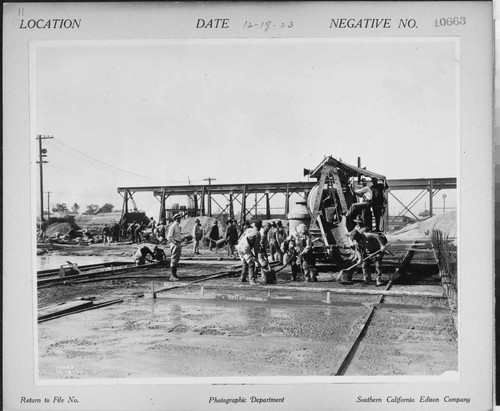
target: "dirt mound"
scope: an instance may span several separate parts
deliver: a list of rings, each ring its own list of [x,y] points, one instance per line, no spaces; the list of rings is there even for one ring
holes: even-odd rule
[[[75,231],[81,229],[76,224],[72,224],[67,222],[61,222],[59,223],[52,224],[47,228],[46,232],[46,236],[49,237],[55,237],[58,233],[62,236],[66,235],[72,231],[75,230]]]
[[[82,214],[76,216],[75,221],[79,226],[85,229],[99,229],[105,226],[104,224],[112,225],[116,222],[119,222],[121,218],[121,212],[112,212],[110,213],[104,213],[92,215],[88,215]]]
[[[397,231],[393,235],[400,239],[404,239],[424,237],[430,237],[432,234],[432,230],[439,230],[446,236],[453,237],[457,237],[457,214],[456,209],[439,215],[434,216],[424,221],[409,225],[401,230]]]

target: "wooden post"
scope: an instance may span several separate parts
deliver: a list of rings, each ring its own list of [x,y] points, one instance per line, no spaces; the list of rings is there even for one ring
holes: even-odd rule
[[[159,221],[160,222],[165,219],[166,215],[165,217],[165,186],[162,190],[160,201]]]
[[[201,216],[204,216],[205,214],[205,187],[202,187],[201,194],[200,204]]]
[[[241,210],[241,223],[243,226],[243,224],[246,219],[246,187],[244,184],[242,187],[242,191]]]
[[[212,217],[212,204],[211,193],[210,189],[208,189],[207,198],[207,202],[208,216],[211,217]]]
[[[285,204],[285,219],[289,218],[288,217],[289,212],[290,208],[290,189],[289,184],[286,184]]]
[[[432,217],[433,215],[433,182],[430,178],[429,180],[429,216]]]
[[[129,214],[128,213],[128,198],[129,192],[127,188],[125,191],[124,201],[124,205],[125,215]]]
[[[234,215],[233,198],[233,194],[231,193],[229,193],[229,215],[231,219],[234,219]]]
[[[267,190],[265,194],[266,198],[266,219],[269,220],[271,219],[270,204],[269,193]]]
[[[193,196],[194,212],[194,216],[198,216],[199,211],[198,208],[198,195],[196,191]]]
[[[156,296],[154,284],[154,280],[153,282],[152,280],[151,285],[152,298],[154,299],[158,298]]]

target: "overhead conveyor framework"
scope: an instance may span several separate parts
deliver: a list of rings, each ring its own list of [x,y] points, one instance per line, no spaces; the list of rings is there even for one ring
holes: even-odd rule
[[[254,183],[244,184],[222,184],[130,187],[118,187],[117,191],[123,198],[122,212],[126,215],[129,211],[129,203],[135,193],[152,193],[159,201],[159,220],[165,218],[167,209],[166,204],[167,198],[177,196],[187,196],[193,207],[185,211],[194,216],[207,216],[216,218],[225,213],[234,218],[244,220],[254,218],[259,210],[265,209],[266,219],[277,218],[285,218],[290,210],[290,196],[295,193],[305,197],[314,186],[316,181],[305,182]],[[439,191],[444,190],[456,189],[457,185],[456,178],[421,178],[417,179],[387,179],[390,190],[390,196],[403,206],[400,216],[411,214],[414,218],[419,219],[411,210],[422,198],[428,198],[430,216],[434,215],[433,199]],[[421,190],[420,192],[410,203],[406,204],[396,196],[399,191]],[[270,202],[275,197],[284,199],[281,213],[272,213]],[[241,209],[237,216],[235,213],[235,205]],[[215,204],[218,208],[217,214],[212,211]]]

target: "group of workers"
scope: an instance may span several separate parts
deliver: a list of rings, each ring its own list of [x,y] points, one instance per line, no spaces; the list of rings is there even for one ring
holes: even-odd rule
[[[276,275],[270,263],[275,262],[279,265],[290,265],[292,277],[292,281],[302,280],[314,282],[318,280],[318,274],[313,247],[313,241],[308,227],[304,224],[297,225],[292,232],[288,233],[281,221],[274,221],[263,224],[261,220],[257,220],[252,224],[246,221],[243,225],[241,234],[238,233],[237,222],[231,219],[228,222],[224,238],[227,245],[228,255],[234,256],[235,251],[242,263],[240,281],[248,282],[252,285],[256,284],[259,273],[263,284],[276,284]],[[354,227],[348,234],[354,265],[347,270],[346,276],[340,279],[340,283],[350,283],[355,268],[361,264],[363,271],[363,279],[366,284],[371,283],[371,264],[375,265],[376,282],[377,286],[383,285],[381,265],[387,245],[387,239],[382,233],[370,230],[362,216],[357,216],[353,219]],[[170,243],[170,281],[179,281],[177,274],[182,247],[182,242],[180,222],[182,218],[182,214],[175,214],[172,222],[164,239]],[[164,251],[157,246],[151,251],[146,245],[136,251],[135,258],[138,265],[144,264],[149,254],[154,261],[163,261],[166,257]],[[193,240],[193,253],[199,254],[200,241],[205,237],[200,220],[196,219],[192,232]],[[216,243],[219,239],[218,225],[216,221],[213,227],[217,227],[217,237],[208,237]],[[212,229],[211,233],[216,231]]]
[[[380,232],[381,228],[380,223],[385,210],[386,202],[386,192],[389,188],[385,180],[381,180],[375,177],[370,178],[364,177],[361,180],[362,187],[356,188],[353,180],[350,185],[353,194],[360,200],[353,203],[347,212],[346,217],[346,227],[351,232],[355,225],[355,219],[360,215],[365,226],[369,231]],[[375,226],[373,228],[373,218],[375,222]]]

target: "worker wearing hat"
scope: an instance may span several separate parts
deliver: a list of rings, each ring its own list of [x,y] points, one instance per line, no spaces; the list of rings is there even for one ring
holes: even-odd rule
[[[173,222],[169,228],[167,239],[170,243],[171,256],[171,260],[170,264],[171,272],[170,281],[178,281],[177,271],[181,253],[182,249],[181,240],[181,230],[180,223],[182,215],[178,213],[173,216]]]
[[[299,224],[296,229],[297,245],[299,249],[298,257],[300,260],[303,273],[307,282],[312,281],[317,282],[317,271],[315,267],[315,258],[313,253],[312,240],[308,228],[305,224]]]
[[[193,253],[196,254],[200,254],[199,250],[199,246],[200,242],[204,235],[204,231],[198,218],[196,218],[195,223],[193,227],[192,233],[193,241]]]
[[[353,192],[356,196],[360,198],[360,202],[354,203],[352,204],[347,212],[346,217],[346,226],[349,231],[353,230],[354,224],[354,219],[361,213],[368,231],[371,231],[372,223],[372,214],[371,210],[372,200],[372,193],[371,189],[372,181],[366,178],[362,178],[362,187],[358,189],[353,188]]]
[[[262,222],[258,219],[254,224],[254,226],[246,230],[238,242],[237,249],[239,257],[242,262],[241,282],[245,282],[249,281],[251,285],[256,285],[256,280],[255,261],[259,252],[260,244],[260,230],[262,226]],[[249,277],[249,280],[246,278]]]
[[[376,278],[376,286],[384,285],[382,278],[382,262],[385,250],[387,246],[387,239],[383,234],[367,232],[365,227],[356,226],[349,234],[353,242],[357,260],[362,263],[363,275],[364,283],[368,285],[371,281],[371,264],[374,262]]]
[[[374,177],[372,180],[372,184],[371,188],[372,194],[372,206],[373,214],[375,222],[375,227],[374,231],[380,232],[380,223],[385,211],[386,203],[387,202],[385,193],[389,188],[389,187],[386,181],[378,179]]]
[[[268,234],[271,227],[272,226],[270,222],[266,222],[260,230],[260,245],[258,253],[258,261],[261,271],[261,278],[265,284],[275,284],[276,282],[275,276],[273,275],[274,273],[269,264],[268,252],[267,251],[269,247],[268,238]]]
[[[235,254],[235,247],[238,243],[238,232],[236,226],[236,224],[233,224],[233,220],[230,218],[227,222],[227,226],[225,234],[225,239],[227,243],[228,249],[228,256],[235,257],[234,252]]]

